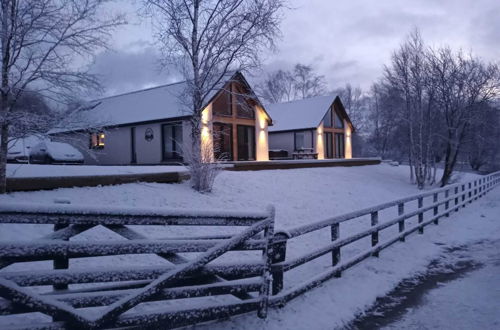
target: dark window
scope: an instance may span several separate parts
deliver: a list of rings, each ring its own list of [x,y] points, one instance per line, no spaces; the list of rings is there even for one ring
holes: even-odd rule
[[[216,98],[213,103],[212,106],[213,113],[214,115],[225,116],[231,116],[232,114],[232,110],[231,93],[227,90],[223,89],[220,93]]]
[[[163,160],[178,160],[182,159],[182,123],[171,123],[162,125],[162,130]]]
[[[328,110],[328,111],[325,116],[323,120],[323,123],[324,127],[333,127],[332,119],[332,115],[331,110]]]
[[[335,133],[335,157],[338,158],[345,158],[345,154],[344,149],[345,151],[344,144],[344,134],[340,133]]]
[[[232,124],[214,123],[213,126],[214,155],[216,160],[233,160],[232,153]]]
[[[344,128],[344,122],[341,117],[340,117],[336,111],[334,112],[335,116],[334,115],[335,119],[335,128]]]
[[[301,150],[305,148],[305,132],[295,132],[294,135],[295,150]]]
[[[131,127],[131,163],[137,163],[136,146],[136,129],[135,127]]]
[[[304,131],[300,132],[294,132],[294,135],[295,151],[307,149],[313,149],[314,147],[312,144],[312,132],[310,131]]]
[[[255,160],[255,126],[249,126],[237,125],[237,136],[238,156],[238,160]]]
[[[333,136],[331,132],[325,132],[324,135],[324,140],[325,154],[325,158],[333,158]]]

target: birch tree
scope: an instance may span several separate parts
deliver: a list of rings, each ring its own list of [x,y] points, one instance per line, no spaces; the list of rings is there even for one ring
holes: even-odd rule
[[[211,190],[212,177],[201,164],[212,161],[202,157],[204,147],[201,141],[201,115],[203,107],[214,91],[221,88],[220,84],[227,79],[228,73],[234,70],[245,70],[259,65],[260,55],[265,49],[274,48],[274,40],[279,34],[280,13],[284,6],[283,0],[144,0],[147,14],[152,17],[157,32],[156,37],[162,48],[164,64],[173,65],[182,72],[187,82],[185,94],[186,105],[191,116],[191,147],[189,164],[193,189],[203,192]]]
[[[19,116],[20,112],[15,111],[19,100],[27,91],[38,94],[51,101],[62,102],[90,88],[98,88],[98,82],[95,76],[88,74],[85,68],[81,68],[77,63],[85,63],[94,52],[106,46],[111,30],[124,22],[121,16],[103,14],[103,9],[108,0],[0,0],[1,85],[0,90],[0,193],[6,192],[6,162],[9,134],[11,127],[24,124],[31,119],[29,115]]]
[[[483,113],[488,102],[498,95],[500,86],[500,72],[497,65],[484,63],[479,59],[460,51],[454,52],[448,47],[443,47],[438,49],[429,51],[428,59],[429,65],[429,75],[432,82],[432,89],[436,94],[437,109],[443,120],[443,133],[441,137],[445,145],[444,158],[444,168],[441,180],[441,186],[448,184],[467,137],[471,125],[476,121],[484,119]],[[485,141],[475,141],[480,143]]]
[[[325,77],[317,74],[311,66],[297,63],[292,70],[279,70],[268,74],[266,79],[256,87],[260,96],[270,103],[277,103],[286,102],[322,95],[326,93],[326,86]]]

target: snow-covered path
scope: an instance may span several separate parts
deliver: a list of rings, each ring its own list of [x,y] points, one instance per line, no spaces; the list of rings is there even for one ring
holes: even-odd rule
[[[381,329],[441,329],[445,330],[488,329],[500,329],[500,315],[499,311],[500,305],[500,239],[493,242],[482,242],[467,249],[463,256],[470,258],[481,265],[475,270],[466,273],[462,276],[450,282],[445,282],[425,294],[418,305],[407,309],[406,314]]]

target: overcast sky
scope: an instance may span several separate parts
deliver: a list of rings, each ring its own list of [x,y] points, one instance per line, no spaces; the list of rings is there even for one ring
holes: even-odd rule
[[[379,77],[384,64],[388,63],[391,53],[414,27],[418,27],[425,41],[430,45],[437,46],[445,44],[470,51],[488,61],[500,61],[500,0],[356,0],[344,1],[322,0],[288,0],[292,9],[283,13],[282,31],[283,37],[277,43],[277,52],[263,51],[263,71],[268,72],[279,68],[288,69],[298,62],[311,65],[319,73],[325,76],[330,88],[342,86],[349,82],[366,89]],[[141,21],[135,14],[137,0],[120,0],[119,9],[126,12],[130,24],[117,30],[113,37],[112,50],[98,55],[93,69],[101,74],[107,95],[119,93],[175,81],[179,79],[167,72],[159,72],[157,52],[154,43],[153,32],[148,22]],[[254,77],[251,81],[259,79]]]

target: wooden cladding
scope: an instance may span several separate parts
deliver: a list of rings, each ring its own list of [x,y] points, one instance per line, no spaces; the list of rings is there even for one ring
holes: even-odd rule
[[[251,92],[242,83],[232,82],[225,87],[219,94],[214,101],[212,105],[213,123],[213,130],[214,152],[216,159],[221,160],[256,160],[255,111],[255,107],[256,103],[251,96]]]
[[[255,107],[256,103],[252,96],[252,92],[246,87],[239,83],[233,82],[224,87],[212,103],[213,115],[216,116],[231,117],[249,119],[255,119]]]

